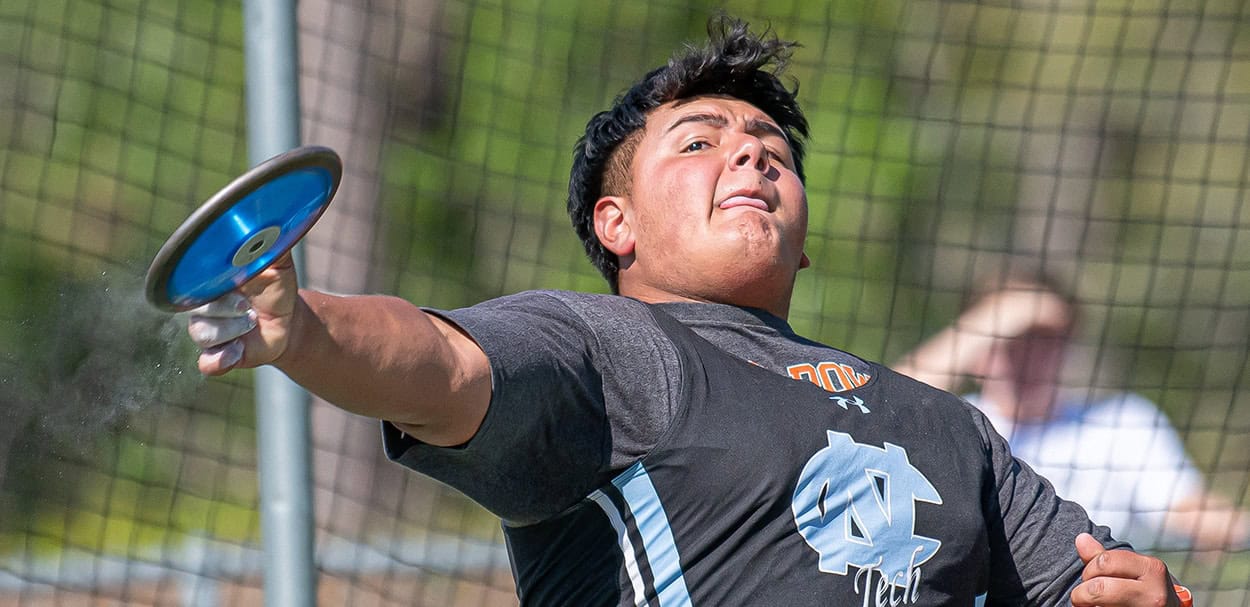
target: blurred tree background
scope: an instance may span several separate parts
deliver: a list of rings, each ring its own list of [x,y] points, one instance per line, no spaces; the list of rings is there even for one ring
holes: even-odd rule
[[[719,7],[802,43],[791,67],[814,131],[807,166],[813,267],[801,274],[790,319],[797,330],[870,359],[890,361],[952,319],[978,279],[1024,259],[1070,284],[1086,312],[1072,384],[1139,391],[1163,405],[1213,486],[1236,502],[1250,504],[1250,210],[1246,206],[1250,141],[1250,24],[1244,3],[1231,0],[1044,0],[1004,3],[910,0],[581,2],[574,0],[311,0],[300,7],[305,141],[333,146],[345,157],[349,175],[330,216],[309,237],[313,281],[345,290],[388,292],[434,307],[454,307],[533,287],[606,291],[569,227],[563,206],[571,149],[589,117],[684,41],[703,38],[707,16]],[[137,603],[240,602],[258,598],[255,442],[250,374],[208,381],[199,377],[178,320],[149,310],[141,295],[142,276],[154,252],[192,210],[247,167],[241,6],[212,0],[0,0],[0,605],[77,594]],[[321,597],[330,603],[510,604],[510,582],[495,523],[453,491],[379,465],[373,444],[319,445],[318,485],[340,524],[320,520]],[[1214,605],[1250,602],[1250,554],[1165,555],[1175,571]]]

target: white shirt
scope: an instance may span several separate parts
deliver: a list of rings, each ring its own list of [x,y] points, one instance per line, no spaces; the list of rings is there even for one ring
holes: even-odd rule
[[[1185,451],[1181,440],[1165,415],[1150,401],[1136,394],[1124,393],[1085,405],[1079,401],[1063,400],[1057,406],[1054,417],[1042,421],[1017,423],[974,395],[964,397],[984,412],[998,432],[1007,438],[1014,454],[1052,482],[1060,496],[1083,505],[1095,523],[1109,526],[1116,538],[1128,541],[1138,549],[1184,549],[1187,543],[1181,538],[1164,534],[1163,525],[1166,513],[1182,500],[1199,492],[1203,480]]]

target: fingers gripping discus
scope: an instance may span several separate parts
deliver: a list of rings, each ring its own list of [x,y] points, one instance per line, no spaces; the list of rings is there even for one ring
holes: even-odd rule
[[[255,277],[298,243],[319,219],[331,201],[341,180],[342,166],[338,155],[332,149],[316,146],[303,146],[268,159],[232,181],[195,210],[169,238],[154,257],[146,276],[146,297],[154,307],[173,312],[186,311],[217,299]]]

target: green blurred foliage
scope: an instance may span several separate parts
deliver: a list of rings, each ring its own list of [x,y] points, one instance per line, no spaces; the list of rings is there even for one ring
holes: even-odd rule
[[[204,390],[178,322],[149,308],[140,295],[147,258],[199,202],[245,168],[240,8],[212,1],[177,3],[1,0],[0,5],[0,70],[8,89],[0,95],[0,353],[0,423],[6,427],[0,453],[0,546],[48,551],[74,547],[117,554],[169,541],[170,533],[196,533],[235,539],[256,539],[254,472],[246,472],[234,492],[207,483],[203,473],[254,463],[232,462],[228,452],[250,454],[252,413],[248,399],[223,399],[220,389]],[[205,458],[186,447],[215,423],[220,428]]]

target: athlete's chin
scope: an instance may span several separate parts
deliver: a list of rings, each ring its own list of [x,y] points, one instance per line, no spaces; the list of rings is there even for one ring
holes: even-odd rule
[[[769,242],[776,240],[782,231],[778,225],[779,219],[776,215],[753,208],[738,208],[728,217],[729,221],[724,226],[725,232],[728,238],[742,241],[746,243]]]
[[[724,276],[720,282],[722,287],[718,300],[740,306],[772,310],[787,306],[793,287],[794,272],[787,274],[781,268],[757,266],[753,268],[739,267],[737,273]]]
[[[790,259],[797,260],[801,255],[804,232],[800,229],[782,222],[777,221],[776,217],[752,210],[744,219],[728,227],[721,233],[719,246],[726,257],[738,258],[745,264],[757,265],[768,268],[787,267]]]
[[[769,246],[749,248],[740,252],[735,263],[730,264],[731,268],[730,276],[739,281],[759,288],[790,284],[794,281],[801,262],[801,252],[797,254],[790,254],[769,242]]]

